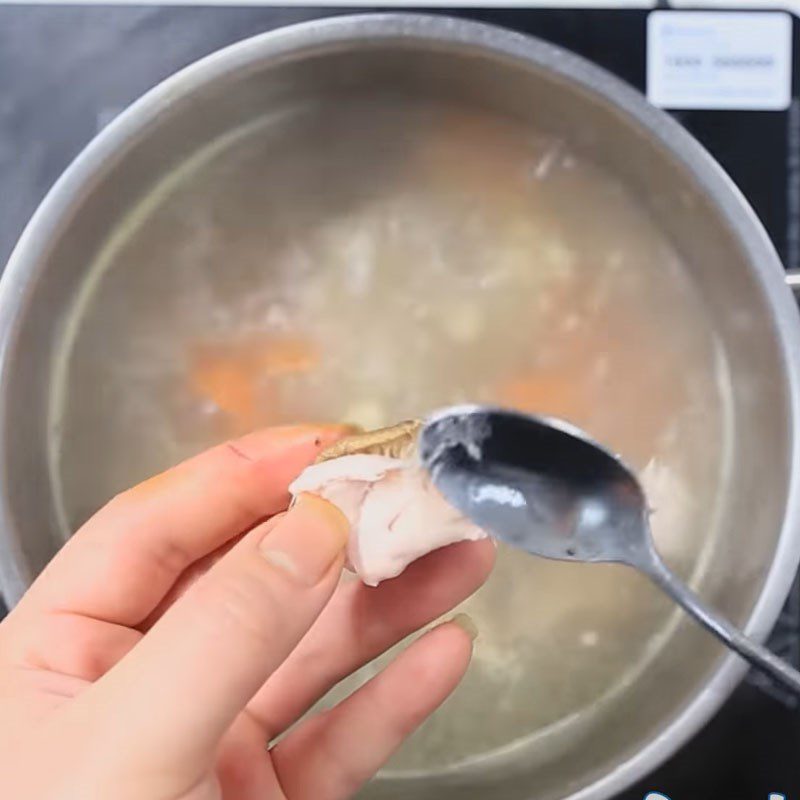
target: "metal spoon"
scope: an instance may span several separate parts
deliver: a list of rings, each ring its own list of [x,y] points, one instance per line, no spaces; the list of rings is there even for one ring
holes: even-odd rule
[[[710,609],[667,568],[655,549],[650,532],[649,509],[640,482],[622,460],[569,423],[486,407],[458,407],[442,411],[428,419],[420,433],[419,454],[435,485],[453,506],[495,538],[536,555],[565,561],[622,563],[639,569],[696,620],[742,658],[800,695],[800,672],[752,640],[716,612]]]

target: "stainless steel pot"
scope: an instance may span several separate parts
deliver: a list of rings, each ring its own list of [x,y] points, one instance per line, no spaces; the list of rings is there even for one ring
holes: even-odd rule
[[[54,360],[67,314],[86,276],[86,269],[120,219],[153,182],[205,145],[261,116],[335,93],[396,91],[481,106],[487,113],[546,123],[623,179],[679,245],[728,362],[732,378],[731,467],[719,514],[725,541],[714,553],[714,567],[700,590],[717,608],[762,640],[776,619],[800,559],[800,440],[796,431],[800,406],[800,325],[778,258],[752,211],[718,166],[682,128],[612,76],[557,48],[502,30],[440,17],[374,15],[311,23],[248,40],[201,61],[160,85],[118,118],[75,161],[45,199],[15,249],[0,286],[0,588],[13,605],[61,543],[47,454]],[[368,793],[375,797],[594,799],[610,797],[666,759],[716,711],[745,671],[742,663],[717,648],[690,625],[681,624],[657,662],[646,669],[621,703],[604,711],[603,728],[555,758],[542,760],[530,747],[515,748],[501,759],[423,779],[377,781]]]

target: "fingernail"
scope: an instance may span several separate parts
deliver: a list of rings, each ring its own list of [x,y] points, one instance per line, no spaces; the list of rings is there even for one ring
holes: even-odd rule
[[[335,561],[340,558],[347,542],[349,527],[348,520],[338,507],[315,495],[301,494],[291,509],[259,545],[259,549],[268,562],[294,579],[308,586],[316,585],[327,573]]]
[[[351,435],[352,432],[349,425],[334,423],[322,423],[320,424],[304,424],[292,426],[288,426],[284,429],[288,438],[293,438],[304,435],[317,437],[321,442],[334,441],[344,436]]]
[[[460,613],[445,622],[448,623],[452,623],[458,626],[468,635],[473,642],[478,638],[479,631],[473,619],[465,613]]]
[[[316,435],[315,444],[323,449],[330,446],[338,440],[352,436],[360,432],[360,429],[356,426],[345,423],[339,423],[335,424],[323,424],[315,426]]]

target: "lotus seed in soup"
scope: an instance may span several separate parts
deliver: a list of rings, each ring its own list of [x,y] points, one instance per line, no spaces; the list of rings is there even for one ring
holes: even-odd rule
[[[724,369],[682,261],[638,202],[618,181],[563,142],[509,120],[396,100],[299,110],[295,116],[265,121],[217,142],[163,180],[109,239],[76,303],[57,370],[51,422],[59,440],[51,458],[66,535],[115,492],[218,440],[261,426],[302,420],[351,421],[370,428],[423,414],[446,403],[489,402],[567,417],[621,453],[641,471],[650,494],[656,539],[666,558],[685,576],[703,569],[703,551],[714,529],[713,504],[723,470]],[[486,587],[464,605],[480,630],[473,664],[461,688],[394,759],[389,770],[433,770],[491,753],[579,716],[611,692],[623,692],[645,660],[655,654],[670,618],[670,608],[641,578],[620,568],[549,563],[500,548],[497,570]],[[371,666],[336,691],[347,691],[377,668]]]

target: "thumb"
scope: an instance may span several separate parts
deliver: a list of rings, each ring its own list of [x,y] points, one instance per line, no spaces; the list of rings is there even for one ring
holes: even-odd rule
[[[347,519],[336,507],[313,495],[303,495],[290,511],[255,528],[186,592],[165,614],[137,646],[96,686],[104,703],[124,713],[126,742],[147,743],[148,753],[159,752],[172,758],[206,758],[216,750],[219,740],[256,691],[290,653],[326,605],[340,578],[348,529]]]

